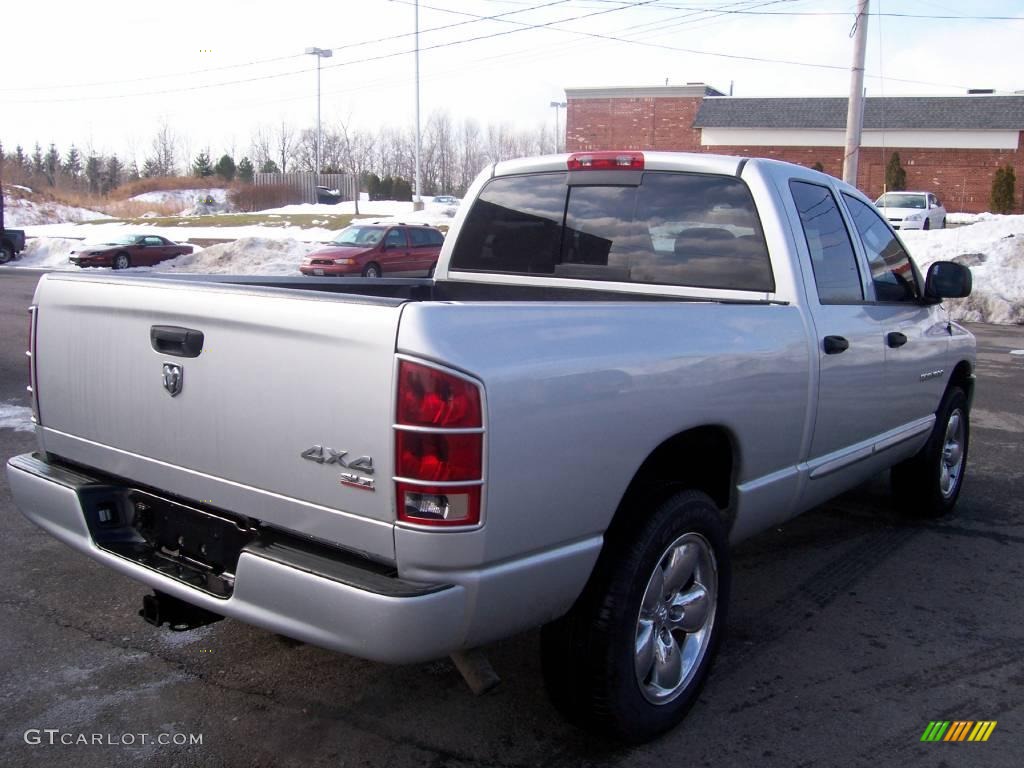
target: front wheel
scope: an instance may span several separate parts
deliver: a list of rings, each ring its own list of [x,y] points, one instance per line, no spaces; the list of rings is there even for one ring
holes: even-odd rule
[[[893,467],[891,477],[894,494],[904,511],[918,517],[938,517],[950,512],[955,505],[961,489],[966,471],[970,432],[969,413],[965,391],[958,387],[950,387],[943,397],[936,415],[936,421],[927,443],[915,456]]]
[[[113,264],[113,269],[118,270],[128,269],[130,265],[130,259],[128,255],[124,253],[120,253],[115,256]]]
[[[930,219],[926,217],[923,225],[923,229],[925,230],[929,230],[930,228]]]
[[[0,264],[6,263],[12,260],[14,257],[13,249],[6,243],[0,243]]]
[[[365,267],[362,273],[363,276],[369,278],[379,278],[381,275],[380,267],[376,263],[371,263]]]
[[[545,627],[542,633],[542,667],[548,691],[557,708],[570,720],[596,732],[634,743],[647,741],[677,725],[696,700],[707,676],[723,634],[730,586],[730,568],[726,529],[718,510],[708,495],[694,490],[678,493],[656,507],[632,534],[609,538],[586,589],[568,615]]]

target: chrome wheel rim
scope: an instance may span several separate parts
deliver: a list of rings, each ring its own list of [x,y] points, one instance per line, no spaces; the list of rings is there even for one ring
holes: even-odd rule
[[[664,551],[648,581],[638,616],[634,649],[635,674],[641,693],[647,701],[657,705],[667,704],[677,698],[693,679],[709,647],[716,611],[718,582],[715,556],[709,542],[698,533],[686,533],[678,538]]]
[[[964,449],[966,433],[964,414],[960,409],[955,409],[950,415],[946,427],[940,460],[939,475],[940,490],[944,498],[950,498],[955,492],[961,479],[964,463]]]

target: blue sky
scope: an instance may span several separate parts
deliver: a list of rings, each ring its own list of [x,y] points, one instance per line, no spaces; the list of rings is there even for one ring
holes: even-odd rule
[[[0,88],[0,138],[7,147],[54,141],[63,149],[73,141],[85,149],[144,154],[159,121],[170,123],[190,155],[207,146],[214,152],[246,153],[254,128],[286,121],[300,128],[313,124],[316,112],[315,60],[301,53],[308,45],[337,49],[322,71],[323,122],[345,120],[362,126],[409,125],[413,118],[413,43],[413,0],[320,0],[148,3],[125,0],[100,0],[95,4],[61,1],[44,3],[9,3],[4,8],[5,62]],[[548,102],[564,99],[564,87],[705,82],[739,96],[846,95],[855,0],[562,0],[423,0],[420,6],[422,111],[446,109],[454,116],[527,127],[555,120]],[[873,0],[868,27],[868,94],[961,94],[969,87],[990,87],[1006,93],[1024,89],[1024,21],[936,18],[943,16],[1024,16],[1024,2],[995,1]]]

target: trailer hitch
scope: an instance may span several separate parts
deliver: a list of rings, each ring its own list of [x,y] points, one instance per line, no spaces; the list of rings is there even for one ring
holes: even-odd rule
[[[143,607],[138,613],[147,622],[158,628],[167,623],[170,630],[180,632],[194,629],[214,623],[223,619],[223,616],[193,605],[160,591],[154,591],[155,594],[143,596]]]

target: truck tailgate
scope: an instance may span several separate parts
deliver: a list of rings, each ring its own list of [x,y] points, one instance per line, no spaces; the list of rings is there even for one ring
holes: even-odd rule
[[[56,455],[153,487],[383,558],[393,559],[392,439],[394,348],[402,304],[400,300],[213,284],[127,278],[90,278],[50,275],[42,278],[37,293],[36,365],[43,447]],[[200,331],[204,336],[201,352],[195,358],[157,352],[150,340],[152,326],[172,326]],[[181,392],[172,396],[164,381],[164,364],[181,366]],[[302,454],[316,445],[324,448],[305,460]],[[360,487],[342,483],[357,475]],[[367,456],[351,470],[343,465]]]

